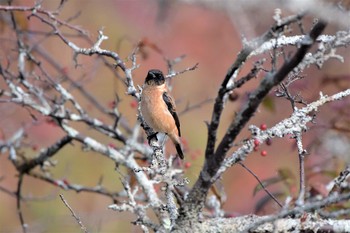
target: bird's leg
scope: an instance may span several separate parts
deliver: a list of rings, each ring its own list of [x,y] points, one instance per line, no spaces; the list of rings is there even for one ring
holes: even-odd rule
[[[158,142],[157,134],[159,133],[157,132],[152,134],[148,136],[147,137],[149,145],[150,143],[150,142],[154,137]]]
[[[161,143],[163,149],[165,144],[165,143],[168,136],[168,134],[165,134],[164,138],[163,136],[163,141]]]

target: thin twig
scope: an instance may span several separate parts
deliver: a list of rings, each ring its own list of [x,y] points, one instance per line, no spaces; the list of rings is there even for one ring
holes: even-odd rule
[[[11,191],[6,188],[5,188],[1,186],[0,187],[0,192],[6,193],[7,194],[13,197],[17,197],[16,194],[16,192],[15,191]]]
[[[23,179],[24,174],[20,174],[18,179],[16,195],[17,209],[17,210],[19,217],[23,233],[26,233],[27,231],[27,227],[28,227],[24,220],[24,219],[21,207],[21,191]]]
[[[74,211],[67,202],[62,194],[59,194],[60,197],[65,206],[67,207],[76,221],[80,226],[83,232],[88,233],[89,232],[80,219],[79,216],[76,215]]]
[[[254,177],[259,183],[263,189],[281,208],[283,208],[283,206],[271,192],[269,192],[269,191],[258,177],[258,176],[241,162],[237,163],[239,164],[252,175],[254,176]]]
[[[300,179],[299,194],[298,198],[296,202],[297,205],[302,206],[304,205],[304,201],[306,188],[305,179],[305,169],[304,160],[305,156],[307,153],[307,151],[303,149],[302,138],[301,133],[299,132],[297,133],[296,134],[296,139],[298,151],[299,161],[299,175]]]
[[[185,108],[186,109],[184,109],[178,113],[178,115],[182,115],[187,113],[193,110],[200,108],[204,105],[213,101],[212,97],[207,99],[203,100],[195,104],[191,105],[188,103]]]
[[[100,184],[97,184],[97,185],[93,187],[89,187],[78,184],[73,184],[68,181],[69,180],[63,179],[61,180],[52,178],[48,176],[43,175],[40,173],[35,172],[31,171],[28,175],[29,175],[34,178],[47,182],[64,190],[69,190],[74,191],[78,193],[84,192],[97,194],[111,198],[114,203],[119,203],[118,197],[122,198],[126,197],[125,193],[121,192],[113,192],[108,190]],[[140,195],[134,198],[138,201],[142,201],[142,202],[146,201],[144,197]]]

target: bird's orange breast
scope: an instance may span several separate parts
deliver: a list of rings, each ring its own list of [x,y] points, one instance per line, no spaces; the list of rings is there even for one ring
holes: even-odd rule
[[[164,85],[160,86],[145,86],[142,91],[141,100],[141,112],[143,117],[147,124],[157,132],[167,133],[168,134],[172,132],[176,127],[175,122],[165,103],[163,99],[163,94],[165,90],[165,86]]]

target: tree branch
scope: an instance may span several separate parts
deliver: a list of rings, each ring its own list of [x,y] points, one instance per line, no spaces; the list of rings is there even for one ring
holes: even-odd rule
[[[214,154],[212,154],[216,138],[216,132],[219,122],[219,118],[223,108],[223,98],[228,89],[227,89],[226,85],[229,79],[227,75],[219,91],[219,93],[214,106],[212,122],[209,126],[209,133],[207,146],[205,163],[199,177],[180,210],[180,214],[179,221],[190,220],[197,217],[203,206],[208,191],[215,180],[214,181],[213,177],[219,178],[216,175],[225,157],[227,152],[231,147],[233,142],[237,136],[256,111],[256,110],[264,98],[272,88],[284,79],[302,60],[307,52],[326,26],[326,22],[320,21],[311,30],[308,37],[290,60],[284,63],[282,67],[275,73],[269,73],[261,82],[258,88],[250,94],[248,101],[240,112],[236,116],[234,120],[229,127]],[[244,59],[239,59],[239,64],[241,65],[252,51],[253,50],[248,50],[242,55]],[[227,74],[233,74],[233,70],[237,70],[239,66],[235,65],[237,62],[230,68],[230,72]]]

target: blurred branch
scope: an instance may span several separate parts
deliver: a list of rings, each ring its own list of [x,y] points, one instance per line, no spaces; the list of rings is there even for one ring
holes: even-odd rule
[[[243,9],[247,12],[247,9],[254,11],[258,11],[264,9],[271,9],[282,8],[294,13],[300,12],[301,9],[316,17],[324,20],[336,25],[340,27],[347,28],[349,27],[349,22],[343,19],[349,18],[348,8],[349,10],[349,5],[348,1],[331,1],[309,0],[306,5],[304,1],[294,0],[286,1],[272,0],[264,2],[264,5],[258,4],[256,0],[239,0],[232,2],[233,1],[219,0],[215,1],[209,0],[177,0],[189,4],[194,4],[202,6],[213,9],[217,9],[222,10],[230,16],[237,14],[237,9]]]
[[[0,186],[0,191],[9,195],[13,197],[16,197],[16,192],[11,191],[6,188]]]
[[[70,183],[70,181],[66,179],[55,179],[47,175],[31,171],[28,175],[32,177],[49,183],[64,190],[69,190],[74,191],[78,193],[82,192],[99,194],[110,198],[114,201],[112,202],[118,203],[122,201],[117,198],[123,198],[128,197],[122,192],[113,192],[109,190],[108,190],[100,184],[95,185],[97,186],[92,187],[88,187],[78,184],[76,184]],[[147,200],[141,195],[135,196],[136,201],[140,201],[144,202]]]
[[[305,35],[297,35],[295,36],[282,36],[277,38],[271,39],[270,40],[265,42],[258,48],[252,52],[250,56],[255,56],[269,51],[274,48],[281,48],[287,45],[293,45],[302,44],[305,39],[307,39]],[[336,36],[330,35],[321,35],[317,37],[316,42],[319,43],[332,44],[334,49],[335,48],[340,47],[349,44],[350,40],[350,31],[338,31]]]
[[[36,157],[28,161],[23,162],[22,164],[17,167],[17,170],[21,173],[28,173],[32,169],[38,165],[43,165],[45,161],[52,157],[54,155],[60,150],[67,144],[71,142],[73,140],[69,136],[65,136],[59,140],[54,144],[44,150],[41,150],[40,154]]]
[[[175,72],[173,72],[168,75],[166,75],[166,78],[172,78],[176,76],[184,73],[190,71],[192,71],[198,68],[199,63],[197,63],[191,67],[189,67],[181,71]]]
[[[17,210],[19,218],[23,233],[26,233],[27,231],[27,224],[26,224],[24,219],[22,210],[21,205],[21,199],[22,193],[21,195],[22,189],[22,185],[24,176],[22,175],[24,174],[20,174],[17,183],[16,199],[17,205]]]
[[[182,115],[192,111],[193,110],[200,108],[204,105],[213,101],[213,99],[209,98],[207,99],[206,99],[195,104],[191,105],[188,103],[187,103],[185,108],[177,114]]]

